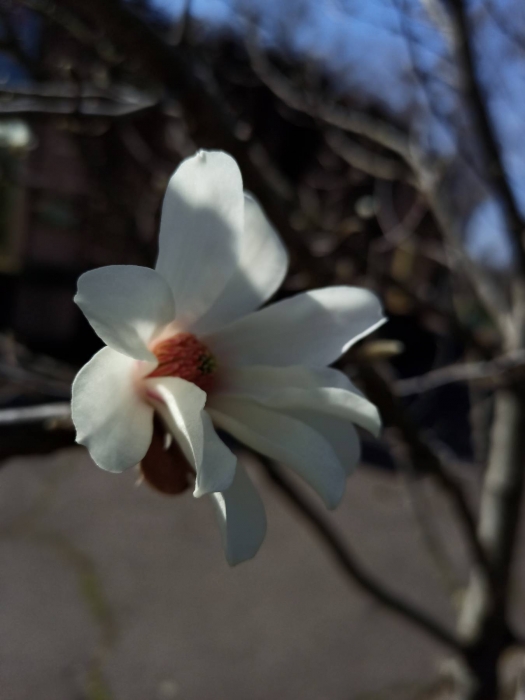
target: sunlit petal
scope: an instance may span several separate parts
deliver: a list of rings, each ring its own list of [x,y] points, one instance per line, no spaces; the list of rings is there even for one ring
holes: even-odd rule
[[[304,293],[272,305],[234,322],[217,332],[205,337],[205,341],[220,359],[229,365],[268,365],[281,366],[302,364],[314,367],[323,367],[333,362],[356,342],[376,329],[384,323],[381,306],[376,296],[368,290],[350,287],[330,287]]]
[[[222,372],[222,380],[218,389],[219,395],[227,395],[247,398],[277,410],[300,409],[309,409],[339,417],[355,423],[377,436],[381,427],[381,421],[377,408],[369,401],[362,394],[343,373],[331,368],[313,369],[302,367],[287,367],[247,366],[249,367],[228,368]]]
[[[241,173],[234,159],[220,151],[201,151],[181,164],[170,179],[165,197],[162,211],[159,244],[159,253],[156,269],[168,282],[173,292],[177,313],[177,321],[187,329],[212,306],[236,271],[244,228],[244,199]]]

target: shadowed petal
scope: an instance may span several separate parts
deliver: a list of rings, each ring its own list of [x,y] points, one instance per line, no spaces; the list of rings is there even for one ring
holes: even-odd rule
[[[110,348],[102,348],[78,373],[73,384],[72,395],[72,416],[77,432],[76,441],[87,447],[92,458],[99,467],[112,472],[120,472],[139,463],[145,455],[150,445],[153,431],[153,408],[140,398],[133,381],[133,372],[136,368],[136,361]]]
[[[106,344],[119,352],[136,359],[157,362],[154,355],[146,346],[160,330],[174,319],[175,311],[172,293],[168,285],[160,275],[150,268],[128,265],[103,267],[85,273],[79,278],[77,294],[74,299],[85,315],[95,331]]]
[[[263,542],[266,532],[266,516],[264,506],[259,494],[247,474],[244,468],[239,464],[236,469],[235,478],[230,488],[221,493],[212,493],[211,497],[215,506],[219,523],[226,558],[229,564],[233,566],[254,557]]]
[[[203,410],[202,417],[205,443],[204,448],[203,461],[197,475],[194,493],[195,498],[214,492],[224,491],[230,487],[234,479],[237,462],[237,459],[216,433],[211,419],[207,412]]]
[[[223,369],[217,393],[221,395],[229,395],[247,398],[273,409],[286,412],[290,409],[309,409],[339,417],[354,422],[377,436],[381,427],[381,420],[376,406],[366,399],[362,394],[343,373],[331,368],[311,369],[304,367],[282,367],[249,366]],[[214,406],[212,397],[210,405]]]
[[[244,233],[241,239],[241,245],[236,269],[223,291],[209,310],[191,329],[197,333],[209,333],[259,308],[280,286],[285,276],[288,264],[288,255],[280,239],[266,218],[259,204],[250,196],[244,194]]]
[[[296,409],[283,411],[284,413],[306,424],[322,436],[329,443],[336,454],[347,476],[354,472],[361,458],[361,445],[359,436],[353,424],[347,420],[318,412],[314,410]]]
[[[321,496],[328,508],[335,508],[343,495],[345,483],[345,474],[330,444],[318,433],[304,423],[283,414],[275,412],[247,400],[225,397],[216,397],[209,411],[214,423],[254,450],[271,458],[284,463],[295,471]]]
[[[148,378],[145,382],[155,407],[163,418],[170,432],[177,441],[183,453],[195,471],[196,477],[194,496],[198,497],[213,492],[226,490],[232,483],[235,475],[236,458],[217,435],[210,418],[204,410],[206,399],[206,393],[191,382],[175,377]]]

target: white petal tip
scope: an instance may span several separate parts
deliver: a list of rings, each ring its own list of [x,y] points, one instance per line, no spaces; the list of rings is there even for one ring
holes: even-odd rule
[[[340,504],[342,500],[344,493],[344,488],[341,493],[334,497],[325,500],[325,504],[328,510],[332,511],[336,509]]]
[[[368,422],[365,429],[374,437],[378,439],[381,434],[382,428],[382,419],[380,414],[377,408],[371,404],[375,410],[374,414]]]
[[[226,554],[226,561],[228,565],[232,568],[238,566],[238,565],[249,561],[255,558],[262,544],[262,541],[261,544],[257,550],[244,557],[237,558],[233,556]]]

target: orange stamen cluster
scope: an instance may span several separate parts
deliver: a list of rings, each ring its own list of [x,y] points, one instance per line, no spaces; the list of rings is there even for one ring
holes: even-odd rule
[[[178,377],[195,384],[205,391],[209,391],[213,383],[216,366],[215,358],[206,346],[190,333],[181,333],[166,340],[161,341],[153,347],[152,351],[158,359],[159,363],[157,367],[148,377],[172,376]]]

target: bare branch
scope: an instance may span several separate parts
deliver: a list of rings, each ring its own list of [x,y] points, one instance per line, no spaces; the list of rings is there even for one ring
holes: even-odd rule
[[[461,580],[456,571],[452,560],[435,525],[435,518],[433,518],[431,504],[424,491],[424,484],[411,473],[407,473],[405,480],[408,497],[412,511],[426,549],[434,562],[436,569],[453,604],[457,602],[457,595],[463,588]]]
[[[502,158],[500,141],[488,110],[482,86],[477,73],[474,43],[468,21],[466,8],[464,0],[446,0],[455,26],[457,55],[463,69],[464,77],[464,87],[471,107],[472,117],[485,151],[487,159],[487,176],[502,201],[509,229],[513,238],[520,267],[521,273],[525,275],[525,249],[523,243],[523,237],[525,230],[525,223],[508,179]]]
[[[353,110],[348,107],[335,104],[327,105],[325,100],[321,101],[310,94],[301,94],[289,80],[273,66],[256,44],[254,40],[246,44],[253,69],[264,84],[287,105],[297,111],[305,113],[330,125],[357,135],[363,136],[401,156],[406,162],[410,162],[410,146],[408,136],[390,123],[357,110]]]
[[[113,86],[106,91],[91,85],[79,85],[72,83],[41,83],[29,86],[19,86],[0,90],[0,114],[73,114],[81,116],[98,117],[122,117],[139,113],[149,109],[158,104],[158,99],[139,92],[128,87]]]
[[[440,623],[386,589],[360,566],[348,545],[335,530],[307,499],[292,484],[273,463],[264,458],[260,458],[267,474],[273,483],[300,514],[313,528],[317,536],[321,539],[346,575],[366,593],[371,596],[378,602],[407,621],[415,625],[449,648],[458,653],[462,651],[460,643],[453,634],[440,625]]]
[[[74,433],[70,415],[70,404],[58,403],[16,408],[4,409],[0,410],[0,467],[3,466],[2,461],[14,457],[25,455],[46,454],[62,448],[74,445]]]
[[[57,403],[45,404],[35,406],[4,409],[0,409],[0,426],[17,425],[32,423],[39,423],[49,421],[58,421],[62,423],[71,418],[71,410],[69,401]]]
[[[374,177],[386,180],[403,180],[409,182],[413,182],[413,174],[404,161],[394,159],[372,151],[353,141],[337,130],[327,130],[324,135],[325,140],[330,148],[352,167]]]
[[[485,387],[494,389],[516,383],[525,379],[525,350],[517,350],[489,361],[472,363],[460,363],[433,370],[423,375],[402,380],[398,380],[395,384],[396,393],[400,396],[408,396],[431,390],[446,385],[459,382],[479,382]]]
[[[434,24],[440,31],[443,37],[447,40],[449,44],[453,42],[454,38],[454,29],[448,14],[439,0],[420,0],[421,4],[425,7],[429,17]]]
[[[76,15],[56,3],[49,0],[16,0],[20,3],[30,9],[46,17],[48,20],[64,29],[80,43],[93,49],[103,61],[110,65],[117,65],[123,61],[123,57],[118,54],[114,46],[104,37],[99,35],[101,33],[91,31]]]
[[[462,242],[464,232],[463,228],[464,224],[462,213],[457,209],[454,191],[457,178],[450,172],[444,171],[437,180],[425,181],[424,177],[420,179],[420,186],[426,197],[445,239],[449,244],[449,253],[456,258],[467,278],[476,297],[491,319],[496,329],[498,329],[502,338],[506,338],[512,329],[511,309],[504,291],[487,272],[473,261],[463,247]]]
[[[489,189],[486,180],[487,175],[462,145],[461,134],[456,136],[456,148],[458,156],[467,168],[475,186],[469,196],[464,186],[461,191],[457,186],[453,163],[426,163],[424,154],[415,153],[414,162],[414,169],[417,174],[419,187],[425,194],[446,240],[450,243],[450,248],[459,261],[472,285],[473,290],[503,337],[507,337],[513,326],[509,304],[505,295],[489,273],[473,261],[463,247],[465,219],[464,212],[458,204],[463,199],[463,205],[470,200],[470,212],[479,202],[472,198],[474,190],[484,190],[484,197]],[[414,47],[412,34],[408,25],[406,16],[407,4],[404,0],[395,0],[414,75],[417,79],[431,114],[445,126],[447,125],[425,78],[421,73]],[[458,44],[457,32],[454,23],[445,10],[440,0],[432,0],[426,3],[427,9],[434,11],[434,19],[439,15],[439,21],[456,53]],[[462,180],[466,180],[463,173]]]
[[[375,252],[382,252],[396,248],[402,248],[407,241],[414,236],[415,231],[428,211],[428,207],[424,198],[416,191],[413,203],[402,220],[397,215],[394,204],[392,182],[376,182],[375,190],[379,203],[377,210],[377,220],[384,237],[373,244]],[[424,255],[423,246],[418,245],[419,252]]]
[[[0,361],[0,378],[8,380],[16,384],[20,384],[34,391],[38,391],[50,397],[69,398],[71,391],[71,383],[26,369],[18,365],[12,365],[6,362]]]
[[[460,523],[474,559],[488,581],[492,586],[492,572],[485,552],[478,537],[476,522],[459,481],[448,471],[440,458],[423,437],[417,427],[409,418],[401,403],[393,394],[388,384],[372,366],[360,365],[359,375],[364,384],[367,395],[378,407],[385,423],[394,426],[397,430],[408,450],[408,456],[416,474],[430,474],[448,496]]]

